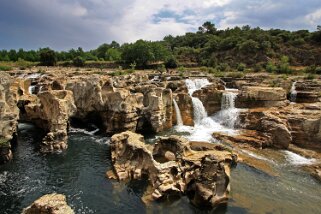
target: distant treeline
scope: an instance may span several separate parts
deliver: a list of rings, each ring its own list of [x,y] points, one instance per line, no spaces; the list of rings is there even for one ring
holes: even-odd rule
[[[197,32],[174,37],[170,35],[165,37],[162,41],[155,42],[139,40],[134,43],[126,43],[121,45],[114,41],[109,44],[102,44],[96,49],[88,51],[84,51],[81,47],[67,51],[54,51],[48,48],[26,51],[22,49],[17,50],[4,50],[0,51],[0,61],[13,61],[24,60],[34,62],[40,62],[45,65],[53,65],[58,61],[70,61],[79,66],[83,65],[83,61],[113,61],[134,66],[143,67],[156,62],[164,62],[166,67],[176,67],[179,65],[189,65],[213,67],[222,70],[229,68],[250,67],[258,69],[262,67],[277,65],[279,63],[287,63],[294,66],[302,66],[321,65],[321,26],[318,26],[316,32],[310,32],[306,30],[291,31],[276,29],[264,30],[258,27],[254,28],[247,26],[230,28],[223,30],[219,30],[210,22],[205,22]]]

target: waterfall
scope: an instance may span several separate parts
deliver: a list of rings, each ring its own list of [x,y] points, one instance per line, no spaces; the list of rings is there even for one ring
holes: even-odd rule
[[[194,120],[195,124],[200,124],[203,119],[207,117],[207,113],[203,104],[199,99],[200,98],[193,97],[192,95],[195,91],[200,89],[205,86],[210,84],[210,82],[206,79],[193,79],[195,80],[186,79],[185,81],[188,91],[188,92],[192,99],[192,101],[194,112]]]
[[[31,87],[30,85],[28,89],[29,93],[30,94],[35,94],[36,88],[36,86],[35,85],[31,85]]]
[[[180,126],[184,125],[183,124],[183,122],[180,110],[177,103],[175,99],[173,99],[173,102],[176,114],[177,125]]]
[[[194,113],[194,120],[195,124],[200,124],[203,119],[207,117],[207,113],[204,106],[203,107],[203,103],[197,98],[195,97],[192,97],[192,101]]]
[[[221,104],[221,111],[217,113],[216,118],[216,120],[220,121],[222,124],[223,125],[228,127],[229,128],[234,129],[236,123],[238,119],[239,111],[236,107],[235,109],[235,100],[237,95],[238,94],[230,91],[225,91],[227,92],[223,93]]]
[[[197,90],[201,89],[201,88],[206,86],[210,84],[210,82],[206,79],[193,79],[195,80],[186,79],[185,82],[188,90],[188,94],[189,93],[191,97],[193,93]]]
[[[298,82],[294,81],[296,82],[293,82],[290,93],[290,101],[292,102],[296,102],[297,93],[296,88],[296,83]]]

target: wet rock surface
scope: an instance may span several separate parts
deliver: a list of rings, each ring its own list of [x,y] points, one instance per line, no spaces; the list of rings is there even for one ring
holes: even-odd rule
[[[144,197],[144,201],[165,199],[174,195],[187,195],[193,204],[200,207],[214,207],[218,204],[227,202],[228,196],[230,189],[229,183],[230,179],[230,167],[236,163],[237,156],[221,148],[220,150],[207,143],[200,143],[196,146],[184,138],[178,136],[162,137],[153,145],[144,144],[143,136],[130,132],[124,132],[119,134],[114,135],[111,140],[111,155],[114,168],[113,173],[108,171],[107,176],[111,178],[116,178],[121,181],[127,181],[133,179],[140,179],[144,176],[148,177],[149,186]]]
[[[66,196],[59,194],[54,193],[52,194],[44,195],[31,204],[29,207],[25,208],[22,212],[22,214],[74,214],[74,212],[71,208],[67,203],[66,200]]]

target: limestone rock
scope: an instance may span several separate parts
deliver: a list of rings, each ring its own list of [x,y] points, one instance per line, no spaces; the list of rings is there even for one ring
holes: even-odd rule
[[[186,194],[194,205],[213,207],[220,203],[226,203],[228,198],[230,175],[230,168],[232,164],[236,163],[236,156],[229,152],[222,150],[218,150],[208,143],[201,143],[197,147],[184,138],[179,136],[161,137],[154,146],[145,144],[143,140],[143,136],[128,131],[113,136],[111,140],[111,153],[114,170],[117,180],[123,180],[140,179],[144,176],[148,176],[149,186],[148,190],[145,194],[144,198],[149,198],[156,200],[166,198],[172,195],[177,195]],[[112,173],[107,173],[113,179]],[[196,150],[202,146],[203,150]]]
[[[176,101],[179,108],[180,109],[183,122],[183,124],[188,126],[192,126],[194,125],[193,116],[193,107],[192,100],[191,96],[187,93],[178,93],[175,98]]]
[[[221,103],[224,86],[216,84],[211,84],[201,89],[194,92],[193,95],[195,97],[199,98],[203,104],[208,114],[211,115],[221,110]]]
[[[60,194],[53,193],[53,194],[44,195],[31,204],[29,207],[25,208],[22,212],[22,214],[74,214],[74,212],[70,206],[69,207],[66,201],[66,197],[64,195]]]
[[[288,102],[286,96],[286,92],[283,88],[269,87],[248,86],[242,88],[241,92],[238,96],[235,104],[237,108],[250,108],[271,107],[276,107],[285,106]]]
[[[6,162],[12,159],[12,155],[10,142],[16,134],[19,115],[19,110],[17,106],[17,94],[14,90],[13,84],[13,80],[10,76],[3,72],[0,72],[0,163]]]
[[[266,139],[262,145],[262,147],[270,147],[286,149],[292,141],[292,137],[288,127],[287,121],[265,111],[265,109],[254,109],[246,112],[243,112],[239,115],[241,127],[246,129],[253,130],[257,131],[261,133],[260,135],[265,135]]]
[[[69,119],[76,111],[76,107],[74,103],[73,94],[71,91],[63,90],[53,90],[49,91],[40,92],[35,100],[27,102],[23,107],[24,117],[31,122],[35,123],[38,127],[42,128],[47,134],[43,140],[41,144],[41,152],[47,152],[60,151],[67,148],[67,133],[68,129]]]

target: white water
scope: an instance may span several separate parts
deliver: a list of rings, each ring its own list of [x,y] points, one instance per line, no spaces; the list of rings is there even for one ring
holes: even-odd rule
[[[190,80],[186,80],[186,84],[189,93],[192,98],[193,107],[194,111],[194,126],[176,126],[176,131],[181,132],[186,132],[190,134],[185,137],[192,141],[203,141],[214,142],[215,140],[212,136],[212,132],[224,132],[232,135],[237,132],[233,129],[221,125],[219,118],[216,118],[216,115],[212,116],[208,116],[206,111],[201,101],[197,98],[191,96],[195,91],[200,89],[205,86],[210,84],[207,79],[200,79]]]
[[[177,103],[175,99],[173,99],[173,102],[176,114],[177,125],[180,126],[184,125],[183,124],[183,122],[180,110]]]
[[[196,79],[192,80],[190,79],[186,79],[185,82],[186,85],[188,90],[189,95],[192,96],[192,95],[195,91],[200,89],[208,85],[210,85],[210,82],[206,79]]]
[[[288,162],[293,165],[308,165],[313,164],[316,160],[312,158],[311,159],[307,158],[304,157],[293,152],[285,150],[284,152],[286,156]]]
[[[194,121],[195,124],[200,124],[203,119],[207,117],[207,113],[204,106],[203,105],[203,104],[198,98],[194,97],[192,97],[193,110]]]
[[[215,116],[216,120],[222,124],[223,125],[229,128],[234,129],[237,121],[238,120],[239,110],[240,109],[235,108],[235,100],[237,96],[237,93],[233,92],[235,91],[228,90],[227,91],[223,93],[221,104],[221,111],[218,112]]]
[[[35,92],[35,90],[36,86],[32,85],[31,86],[30,85],[28,89],[29,93],[30,94],[34,94]]]
[[[298,82],[293,82],[290,93],[290,101],[292,102],[296,102],[297,93],[296,88],[296,83]]]
[[[72,133],[82,133],[87,135],[91,135],[91,136],[97,133],[99,130],[98,128],[92,131],[88,131],[84,129],[70,127],[69,132]]]

